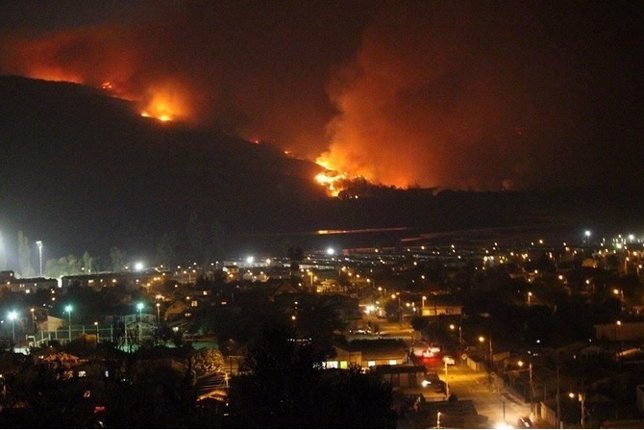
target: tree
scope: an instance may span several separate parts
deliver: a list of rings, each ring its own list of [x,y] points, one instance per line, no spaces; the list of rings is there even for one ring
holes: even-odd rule
[[[287,252],[289,258],[291,263],[291,274],[298,272],[300,264],[304,257],[304,254],[301,248],[299,246],[294,248],[290,247]]]
[[[197,214],[194,210],[190,215],[186,228],[186,236],[188,243],[188,254],[191,259],[201,261],[205,258],[205,246],[206,240],[205,229]]]
[[[335,371],[322,369],[320,363],[323,358],[310,343],[295,342],[293,329],[284,326],[265,327],[262,337],[249,347],[246,364],[251,370],[250,374],[237,376],[232,379],[229,397],[231,414],[236,426],[252,428],[308,428],[312,427],[327,428],[380,428],[395,427],[395,415],[392,410],[392,395],[391,386],[382,382],[375,374],[363,374],[357,369]]]
[[[157,264],[162,265],[166,267],[170,267],[175,262],[176,256],[176,252],[177,242],[175,236],[167,233],[164,233],[157,246],[157,254],[156,258]]]
[[[75,255],[71,254],[70,255],[56,259],[51,259],[46,262],[44,272],[46,276],[53,278],[58,278],[65,276],[77,274],[81,273],[81,267],[82,263]]]
[[[113,272],[119,272],[123,271],[126,265],[127,259],[127,253],[121,250],[117,247],[112,247],[110,250],[111,268]]]
[[[33,268],[31,264],[31,250],[28,238],[24,235],[22,231],[18,231],[18,264],[21,276],[24,277],[30,277],[34,276],[34,272]]]
[[[93,273],[97,272],[97,265],[96,258],[92,257],[89,253],[90,252],[85,251],[85,253],[83,254],[81,263],[85,273]]]
[[[223,354],[218,349],[208,348],[204,348],[197,352],[194,357],[194,368],[198,376],[208,375],[216,372],[220,370],[224,364]]]

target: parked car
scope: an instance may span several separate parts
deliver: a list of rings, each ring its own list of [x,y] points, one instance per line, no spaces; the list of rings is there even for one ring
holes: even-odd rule
[[[455,365],[456,363],[454,358],[448,355],[444,355],[442,360],[443,362],[444,363],[448,365]]]

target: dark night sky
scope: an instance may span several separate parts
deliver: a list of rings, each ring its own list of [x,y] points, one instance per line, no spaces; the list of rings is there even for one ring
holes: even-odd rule
[[[97,87],[109,80],[117,95],[139,102],[142,110],[163,95],[183,120],[246,138],[268,141],[311,161],[320,156],[334,168],[387,185],[470,188],[479,190],[526,189],[604,185],[637,187],[642,166],[642,79],[644,3],[640,2],[560,1],[492,2],[367,1],[58,1],[0,1],[0,74],[69,80]]]

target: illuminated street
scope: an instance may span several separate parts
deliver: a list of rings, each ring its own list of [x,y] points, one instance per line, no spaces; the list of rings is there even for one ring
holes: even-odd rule
[[[439,375],[440,379],[448,383],[450,394],[455,394],[459,400],[472,400],[478,413],[488,418],[488,423],[493,426],[503,421],[505,408],[505,421],[509,424],[515,426],[519,418],[530,415],[530,404],[523,402],[507,393],[501,392],[490,383],[486,373],[474,371],[460,364],[449,366],[446,378],[444,368],[437,359],[427,368]],[[443,395],[433,393],[426,397],[431,401],[444,399]]]

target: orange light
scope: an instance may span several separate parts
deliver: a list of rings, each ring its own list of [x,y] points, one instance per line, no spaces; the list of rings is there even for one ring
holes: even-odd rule
[[[179,86],[173,83],[165,83],[167,84],[152,86],[147,91],[147,96],[142,102],[143,108],[140,116],[154,118],[162,122],[169,122],[180,118],[184,118],[190,115],[189,109],[185,97],[186,92]]]
[[[326,170],[318,174],[314,177],[315,181],[320,185],[326,188],[328,196],[337,197],[340,192],[344,190],[343,182],[348,178],[346,174],[335,171],[327,160],[318,158],[315,163]]]

